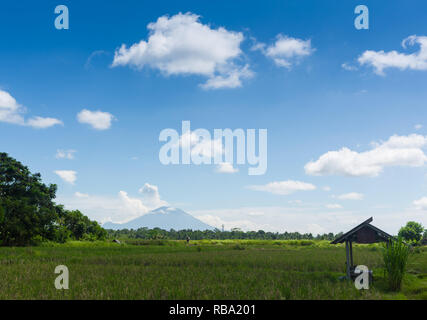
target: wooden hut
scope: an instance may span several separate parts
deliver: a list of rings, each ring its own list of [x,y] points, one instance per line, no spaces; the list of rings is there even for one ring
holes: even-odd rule
[[[370,224],[374,219],[371,217],[365,221],[341,236],[330,243],[332,244],[336,244],[345,242],[346,252],[346,273],[347,279],[351,279],[355,277],[354,270],[355,266],[353,264],[353,249],[352,242],[366,244],[379,242],[384,241],[389,241],[392,237],[392,236],[374,226]]]

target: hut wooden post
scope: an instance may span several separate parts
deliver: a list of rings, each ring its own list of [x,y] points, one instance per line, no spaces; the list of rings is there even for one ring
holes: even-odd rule
[[[346,251],[346,270],[347,278],[350,279],[350,258],[349,245],[349,241],[347,240],[345,241]]]
[[[351,269],[353,266],[353,253],[352,246],[352,242],[351,240],[349,241],[350,247],[350,253]]]

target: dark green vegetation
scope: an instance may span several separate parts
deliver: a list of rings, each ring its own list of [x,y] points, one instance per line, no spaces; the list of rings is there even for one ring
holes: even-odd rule
[[[29,169],[18,161],[10,157],[5,153],[0,153],[0,245],[7,246],[21,246],[39,243],[45,241],[65,242],[69,239],[105,239],[106,231],[100,227],[98,223],[90,220],[78,211],[68,211],[53,202],[57,188],[54,184],[48,185],[42,184],[40,173],[32,174]]]
[[[363,264],[374,270],[374,282],[369,290],[357,290],[351,282],[338,280],[345,272],[345,250],[342,245],[332,246],[326,241],[297,240],[293,241],[249,240],[212,240],[190,241],[190,246],[183,241],[159,240],[132,240],[132,244],[118,244],[102,242],[71,242],[62,245],[56,244],[49,246],[18,248],[0,247],[0,299],[427,299],[427,247],[416,247],[409,258],[400,293],[390,291],[384,274],[381,245],[354,245],[355,264]],[[70,273],[69,290],[58,290],[54,289],[55,267],[61,264],[67,265]]]
[[[314,236],[310,233],[302,234],[298,232],[286,232],[282,233],[272,232],[266,232],[262,230],[245,232],[237,228],[235,228],[230,231],[222,231],[218,229],[212,230],[206,230],[202,231],[198,230],[181,230],[177,231],[172,229],[168,231],[158,228],[151,229],[145,228],[140,228],[136,230],[121,229],[123,230],[107,230],[109,239],[139,239],[152,240],[156,239],[185,240],[189,235],[190,239],[197,240],[207,239],[214,240],[239,239],[245,240],[327,240],[332,241],[336,237],[342,235],[342,232],[336,235],[332,233]]]
[[[427,230],[424,230],[424,227],[419,223],[413,221],[409,221],[406,225],[399,230],[398,236],[402,238],[404,241],[416,244],[420,243],[423,237],[423,231],[425,237],[426,235]]]
[[[383,257],[384,263],[385,273],[389,286],[391,290],[397,291],[401,289],[401,284],[405,273],[410,252],[410,247],[404,243],[400,236],[397,240],[391,241],[386,245],[383,251]]]

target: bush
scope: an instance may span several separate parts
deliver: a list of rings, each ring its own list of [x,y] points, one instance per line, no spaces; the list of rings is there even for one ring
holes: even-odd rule
[[[414,244],[418,244],[422,238],[423,237],[424,227],[419,223],[413,221],[409,221],[406,225],[399,230],[398,236],[403,238],[406,242],[409,242]]]
[[[402,280],[406,270],[407,261],[409,256],[410,251],[410,247],[406,245],[403,241],[401,237],[396,240],[391,240],[384,248],[383,257],[385,269],[385,275],[387,279],[390,290],[395,291],[399,291],[401,287]]]
[[[245,247],[238,244],[237,244],[232,247],[234,251],[235,250],[245,250]]]

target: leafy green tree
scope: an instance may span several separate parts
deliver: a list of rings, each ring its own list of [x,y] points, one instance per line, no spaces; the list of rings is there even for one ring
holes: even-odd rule
[[[106,238],[107,232],[95,221],[91,221],[88,217],[84,215],[78,210],[69,211],[64,209],[63,206],[57,206],[58,216],[58,229],[63,228],[62,235],[60,232],[60,236],[64,237],[63,232],[68,233],[68,238],[76,240],[102,240]],[[61,242],[59,238],[57,242]]]
[[[41,237],[43,239],[53,239],[55,235],[54,223],[56,216],[55,205],[53,201],[57,188],[55,184],[46,185],[41,182],[41,177],[39,173],[32,174],[27,167],[23,165],[18,161],[10,157],[5,153],[0,153],[0,206],[1,210],[0,239],[3,245],[25,245],[30,244],[35,237]]]
[[[32,174],[29,169],[18,161],[10,157],[5,153],[0,153],[0,244],[7,246],[20,246],[32,244],[46,240],[64,242],[70,239],[88,239],[92,240],[105,239],[107,234],[105,230],[96,222],[91,220],[79,211],[67,211],[60,205],[55,205],[54,200],[57,188],[56,184],[45,185],[42,181],[39,173]]]
[[[422,238],[424,230],[423,226],[419,223],[412,221],[408,222],[407,222],[406,226],[402,227],[399,231],[398,236],[403,238],[403,239],[408,242],[419,243]]]

